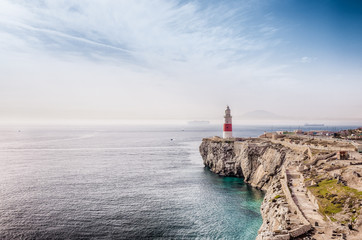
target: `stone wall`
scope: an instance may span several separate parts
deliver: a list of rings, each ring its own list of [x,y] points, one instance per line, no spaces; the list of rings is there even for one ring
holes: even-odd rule
[[[282,176],[280,182],[281,180],[282,189],[286,197],[288,203],[292,210],[297,212],[298,217],[303,225],[290,231],[289,232],[290,236],[295,237],[299,236],[306,233],[307,232],[312,229],[312,227],[308,220],[307,220],[302,212],[294,201],[288,186],[288,181],[289,181],[285,167],[283,165],[281,174]]]
[[[294,150],[300,151],[304,151],[309,149],[308,148],[320,150],[325,151],[355,151],[355,147],[352,145],[349,147],[337,147],[329,146],[325,147],[321,146],[317,146],[310,144],[300,145],[298,144],[285,141],[283,141],[276,139],[271,139],[272,142],[275,143],[281,144]]]
[[[313,206],[317,209],[319,209],[318,200],[316,198],[306,186],[306,191],[307,195],[313,204]],[[304,174],[300,174],[301,181],[304,183],[305,183],[305,179],[303,175]]]

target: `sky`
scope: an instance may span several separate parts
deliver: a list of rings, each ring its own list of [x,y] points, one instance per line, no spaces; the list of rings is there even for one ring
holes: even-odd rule
[[[243,120],[243,115],[249,112],[263,110],[288,119],[304,121],[319,120],[331,120],[362,123],[362,2],[357,0],[229,0],[225,1],[197,0],[182,1],[178,0],[84,0],[0,0],[0,123],[48,121],[91,121],[136,122],[159,121],[222,120],[225,106],[230,105],[235,121]]]

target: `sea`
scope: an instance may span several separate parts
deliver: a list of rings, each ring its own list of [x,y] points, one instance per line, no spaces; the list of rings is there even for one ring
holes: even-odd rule
[[[246,240],[255,239],[262,222],[260,207],[265,193],[248,185],[240,178],[217,176],[204,166],[198,149],[203,137],[221,135],[220,126],[195,126],[185,125],[149,126],[114,125],[110,126],[32,126],[28,127],[8,126],[0,126],[0,239],[239,239]],[[290,126],[234,126],[234,135],[241,137],[257,137],[265,131],[290,130],[295,128]],[[325,127],[320,125],[317,129],[334,130],[349,128],[344,126]]]

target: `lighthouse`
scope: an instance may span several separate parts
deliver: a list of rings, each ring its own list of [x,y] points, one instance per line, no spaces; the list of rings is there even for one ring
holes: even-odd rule
[[[223,131],[223,138],[232,138],[232,117],[230,113],[230,109],[228,105],[225,111],[225,115],[224,118],[225,118],[224,122]]]

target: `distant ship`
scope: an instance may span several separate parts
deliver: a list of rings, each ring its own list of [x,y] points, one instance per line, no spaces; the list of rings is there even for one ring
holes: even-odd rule
[[[189,121],[188,124],[191,125],[207,125],[211,123],[208,121]]]
[[[323,124],[309,124],[307,122],[304,126],[313,127],[317,127],[326,126]]]

